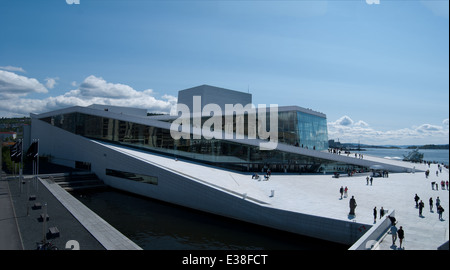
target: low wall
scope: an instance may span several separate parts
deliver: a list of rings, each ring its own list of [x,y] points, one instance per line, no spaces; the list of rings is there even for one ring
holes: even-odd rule
[[[390,215],[394,217],[395,217],[395,210],[390,211],[388,210],[385,214],[385,218],[382,222],[378,222],[377,224],[373,226],[357,241],[347,250],[371,250],[378,242],[391,226],[391,222],[389,218],[386,217]]]

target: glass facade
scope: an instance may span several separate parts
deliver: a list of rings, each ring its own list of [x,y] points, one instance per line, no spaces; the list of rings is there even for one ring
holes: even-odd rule
[[[328,141],[327,126],[326,119],[318,116],[304,113],[300,112],[297,112],[297,120],[296,122],[298,126],[297,129],[299,133],[298,137],[300,142],[300,146],[309,148],[310,149],[320,150],[324,150],[328,149]]]
[[[116,119],[76,112],[41,118],[41,120],[78,135],[97,140],[105,141],[167,155],[171,157],[178,157],[241,171],[260,171],[270,168],[272,172],[294,172],[298,173],[309,172],[331,172],[353,170],[362,170],[355,165],[339,164],[333,161],[275,150],[268,151],[260,150],[258,146],[254,146],[232,141],[213,139],[182,139],[176,140],[171,137],[170,130]],[[283,143],[311,149],[324,150],[328,148],[326,118],[295,111],[279,112],[278,122],[279,136],[279,143]],[[247,123],[243,126],[247,127]]]
[[[105,174],[111,176],[121,178],[138,182],[156,185],[158,184],[158,178],[154,176],[151,176],[133,173],[129,172],[125,172],[111,169],[106,169]]]

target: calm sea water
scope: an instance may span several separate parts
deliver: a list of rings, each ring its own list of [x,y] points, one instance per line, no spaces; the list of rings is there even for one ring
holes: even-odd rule
[[[138,196],[112,189],[104,191],[94,191],[72,192],[73,195],[88,207],[142,248],[146,250],[347,250],[348,246],[297,235],[209,214]]]
[[[403,155],[406,155],[413,150],[411,149],[398,149],[376,148],[365,148],[365,151],[361,151],[362,154],[364,154],[381,157],[385,158],[385,157],[393,159],[403,159]],[[421,149],[420,148],[419,152],[424,154],[424,160],[433,162],[434,161],[440,163],[449,164],[449,150]]]

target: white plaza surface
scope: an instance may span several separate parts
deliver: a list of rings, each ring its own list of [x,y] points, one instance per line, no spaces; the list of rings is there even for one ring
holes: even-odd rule
[[[249,200],[253,199],[267,203],[271,207],[334,219],[373,225],[373,207],[377,207],[378,213],[377,222],[379,222],[379,211],[382,207],[386,210],[395,210],[395,216],[398,222],[397,227],[402,226],[405,232],[404,248],[410,250],[435,250],[441,245],[448,240],[448,219],[449,191],[441,189],[440,180],[448,181],[449,177],[448,169],[443,168],[441,173],[436,177],[437,164],[433,164],[429,167],[424,164],[407,164],[410,168],[416,167],[415,173],[390,173],[388,178],[374,177],[372,185],[367,185],[366,177],[369,173],[348,177],[333,178],[329,175],[272,174],[269,181],[263,180],[263,174],[259,172],[260,180],[252,180],[252,173],[239,173],[176,159],[150,154],[143,152],[107,144],[106,146],[115,150],[177,173],[186,175],[215,188],[239,194]],[[444,208],[443,219],[439,220],[435,205],[431,213],[428,201],[431,196],[435,202],[438,195]],[[350,219],[348,215],[349,211],[349,200],[353,195],[358,205],[355,211],[356,217]],[[422,218],[419,215],[419,211],[415,206],[414,196],[416,192],[425,205]],[[389,234],[380,245],[378,249],[395,249]],[[341,186],[348,187],[348,196],[341,199],[339,190]],[[432,180],[438,182],[439,190],[432,190],[431,185]],[[405,164],[408,162],[388,160],[383,161],[388,162]],[[380,160],[376,157],[364,156],[364,159]],[[427,180],[424,171],[430,169],[430,175]]]

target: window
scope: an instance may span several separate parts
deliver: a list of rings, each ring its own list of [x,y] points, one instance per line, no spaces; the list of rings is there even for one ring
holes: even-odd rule
[[[118,170],[106,169],[106,175],[125,179],[144,183],[157,185],[158,183],[158,178],[153,176],[144,175],[135,173],[119,171]]]

